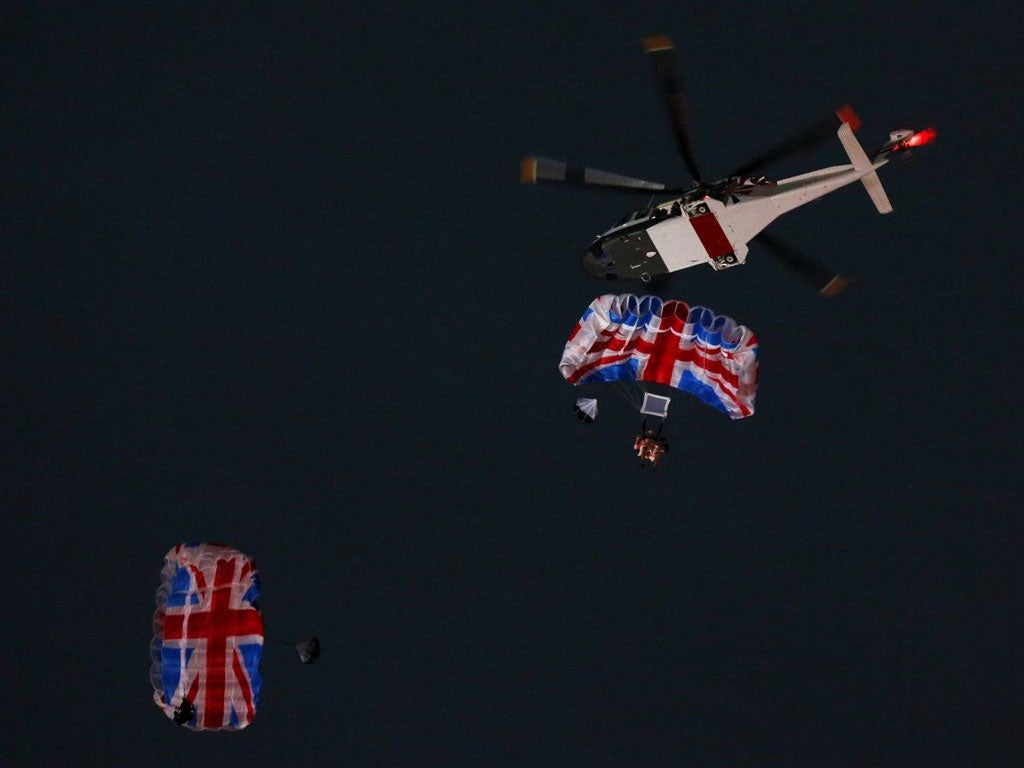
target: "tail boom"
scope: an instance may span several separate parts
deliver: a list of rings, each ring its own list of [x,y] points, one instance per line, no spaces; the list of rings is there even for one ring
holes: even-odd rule
[[[843,122],[837,134],[853,166],[854,170],[861,174],[860,180],[879,213],[884,214],[892,213],[893,209],[875,169],[886,161],[882,161],[875,164],[869,159],[853,132],[849,123]]]

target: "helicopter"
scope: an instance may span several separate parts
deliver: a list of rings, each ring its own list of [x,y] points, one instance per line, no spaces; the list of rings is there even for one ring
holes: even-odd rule
[[[838,295],[849,280],[788,247],[763,231],[777,217],[859,180],[880,214],[888,214],[893,210],[876,171],[896,155],[908,155],[911,149],[933,142],[936,132],[932,127],[922,130],[901,129],[891,132],[888,141],[869,156],[854,134],[861,122],[848,104],[802,133],[765,152],[718,181],[704,183],[690,143],[682,83],[674,72],[674,44],[668,36],[660,35],[642,39],[664,98],[682,160],[694,180],[689,187],[672,186],[542,157],[525,157],[521,163],[521,181],[526,184],[564,183],[642,193],[649,196],[674,195],[671,199],[627,213],[612,227],[598,236],[582,255],[583,270],[596,278],[653,280],[657,276],[708,263],[716,272],[744,264],[753,239],[769,247],[776,257],[825,296]],[[833,134],[837,136],[851,164],[823,168],[776,181],[758,173],[762,167],[814,146]]]

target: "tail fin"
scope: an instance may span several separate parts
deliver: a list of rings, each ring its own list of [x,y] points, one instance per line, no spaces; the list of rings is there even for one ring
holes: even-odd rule
[[[855,170],[865,172],[860,179],[879,213],[885,214],[891,213],[893,209],[879,178],[871,162],[854,134],[849,122],[844,122],[840,127],[837,134]]]

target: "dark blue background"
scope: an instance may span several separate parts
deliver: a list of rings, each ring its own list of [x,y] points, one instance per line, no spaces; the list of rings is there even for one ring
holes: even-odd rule
[[[703,766],[1016,766],[1021,760],[1020,290],[1019,8],[959,3],[500,3],[176,4],[18,4],[5,9],[3,30],[3,336],[6,353],[4,720],[0,748],[10,765]],[[756,249],[740,270],[691,269],[674,277],[672,296],[729,314],[758,332],[762,353],[757,416],[734,424],[691,398],[672,403],[672,453],[657,474],[639,472],[630,451],[637,416],[612,395],[587,429],[571,418],[574,393],[555,369],[566,336],[586,304],[607,287],[582,275],[577,254],[637,200],[592,191],[518,186],[518,157],[535,152],[667,182],[687,182],[638,38],[660,31],[674,36],[693,108],[693,142],[708,177],[728,169],[848,100],[859,110],[868,149],[897,127],[938,127],[938,143],[881,174],[896,213],[882,218],[857,187],[785,216],[771,231],[856,279],[840,300],[821,301]],[[182,540],[227,541],[254,555],[262,570],[267,634],[284,638],[317,632],[325,645],[320,665],[304,669],[277,645],[265,649],[263,699],[254,726],[239,734],[196,734],[174,727],[150,701],[147,646],[161,556]],[[837,141],[771,171],[779,176],[846,161]]]

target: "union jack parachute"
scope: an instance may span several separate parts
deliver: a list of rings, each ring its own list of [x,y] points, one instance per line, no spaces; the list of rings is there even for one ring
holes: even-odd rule
[[[156,704],[175,722],[195,730],[240,730],[252,723],[259,700],[261,684],[259,666],[264,640],[264,625],[258,606],[260,583],[255,565],[246,554],[227,546],[203,543],[177,545],[166,554],[156,597],[157,609],[153,618],[154,635],[151,645],[151,680]]]
[[[656,383],[689,393],[734,419],[752,416],[758,380],[758,343],[754,333],[731,318],[699,306],[690,307],[683,301],[647,296],[607,294],[599,297],[590,304],[572,331],[562,354],[559,370],[569,383],[623,382]]]

